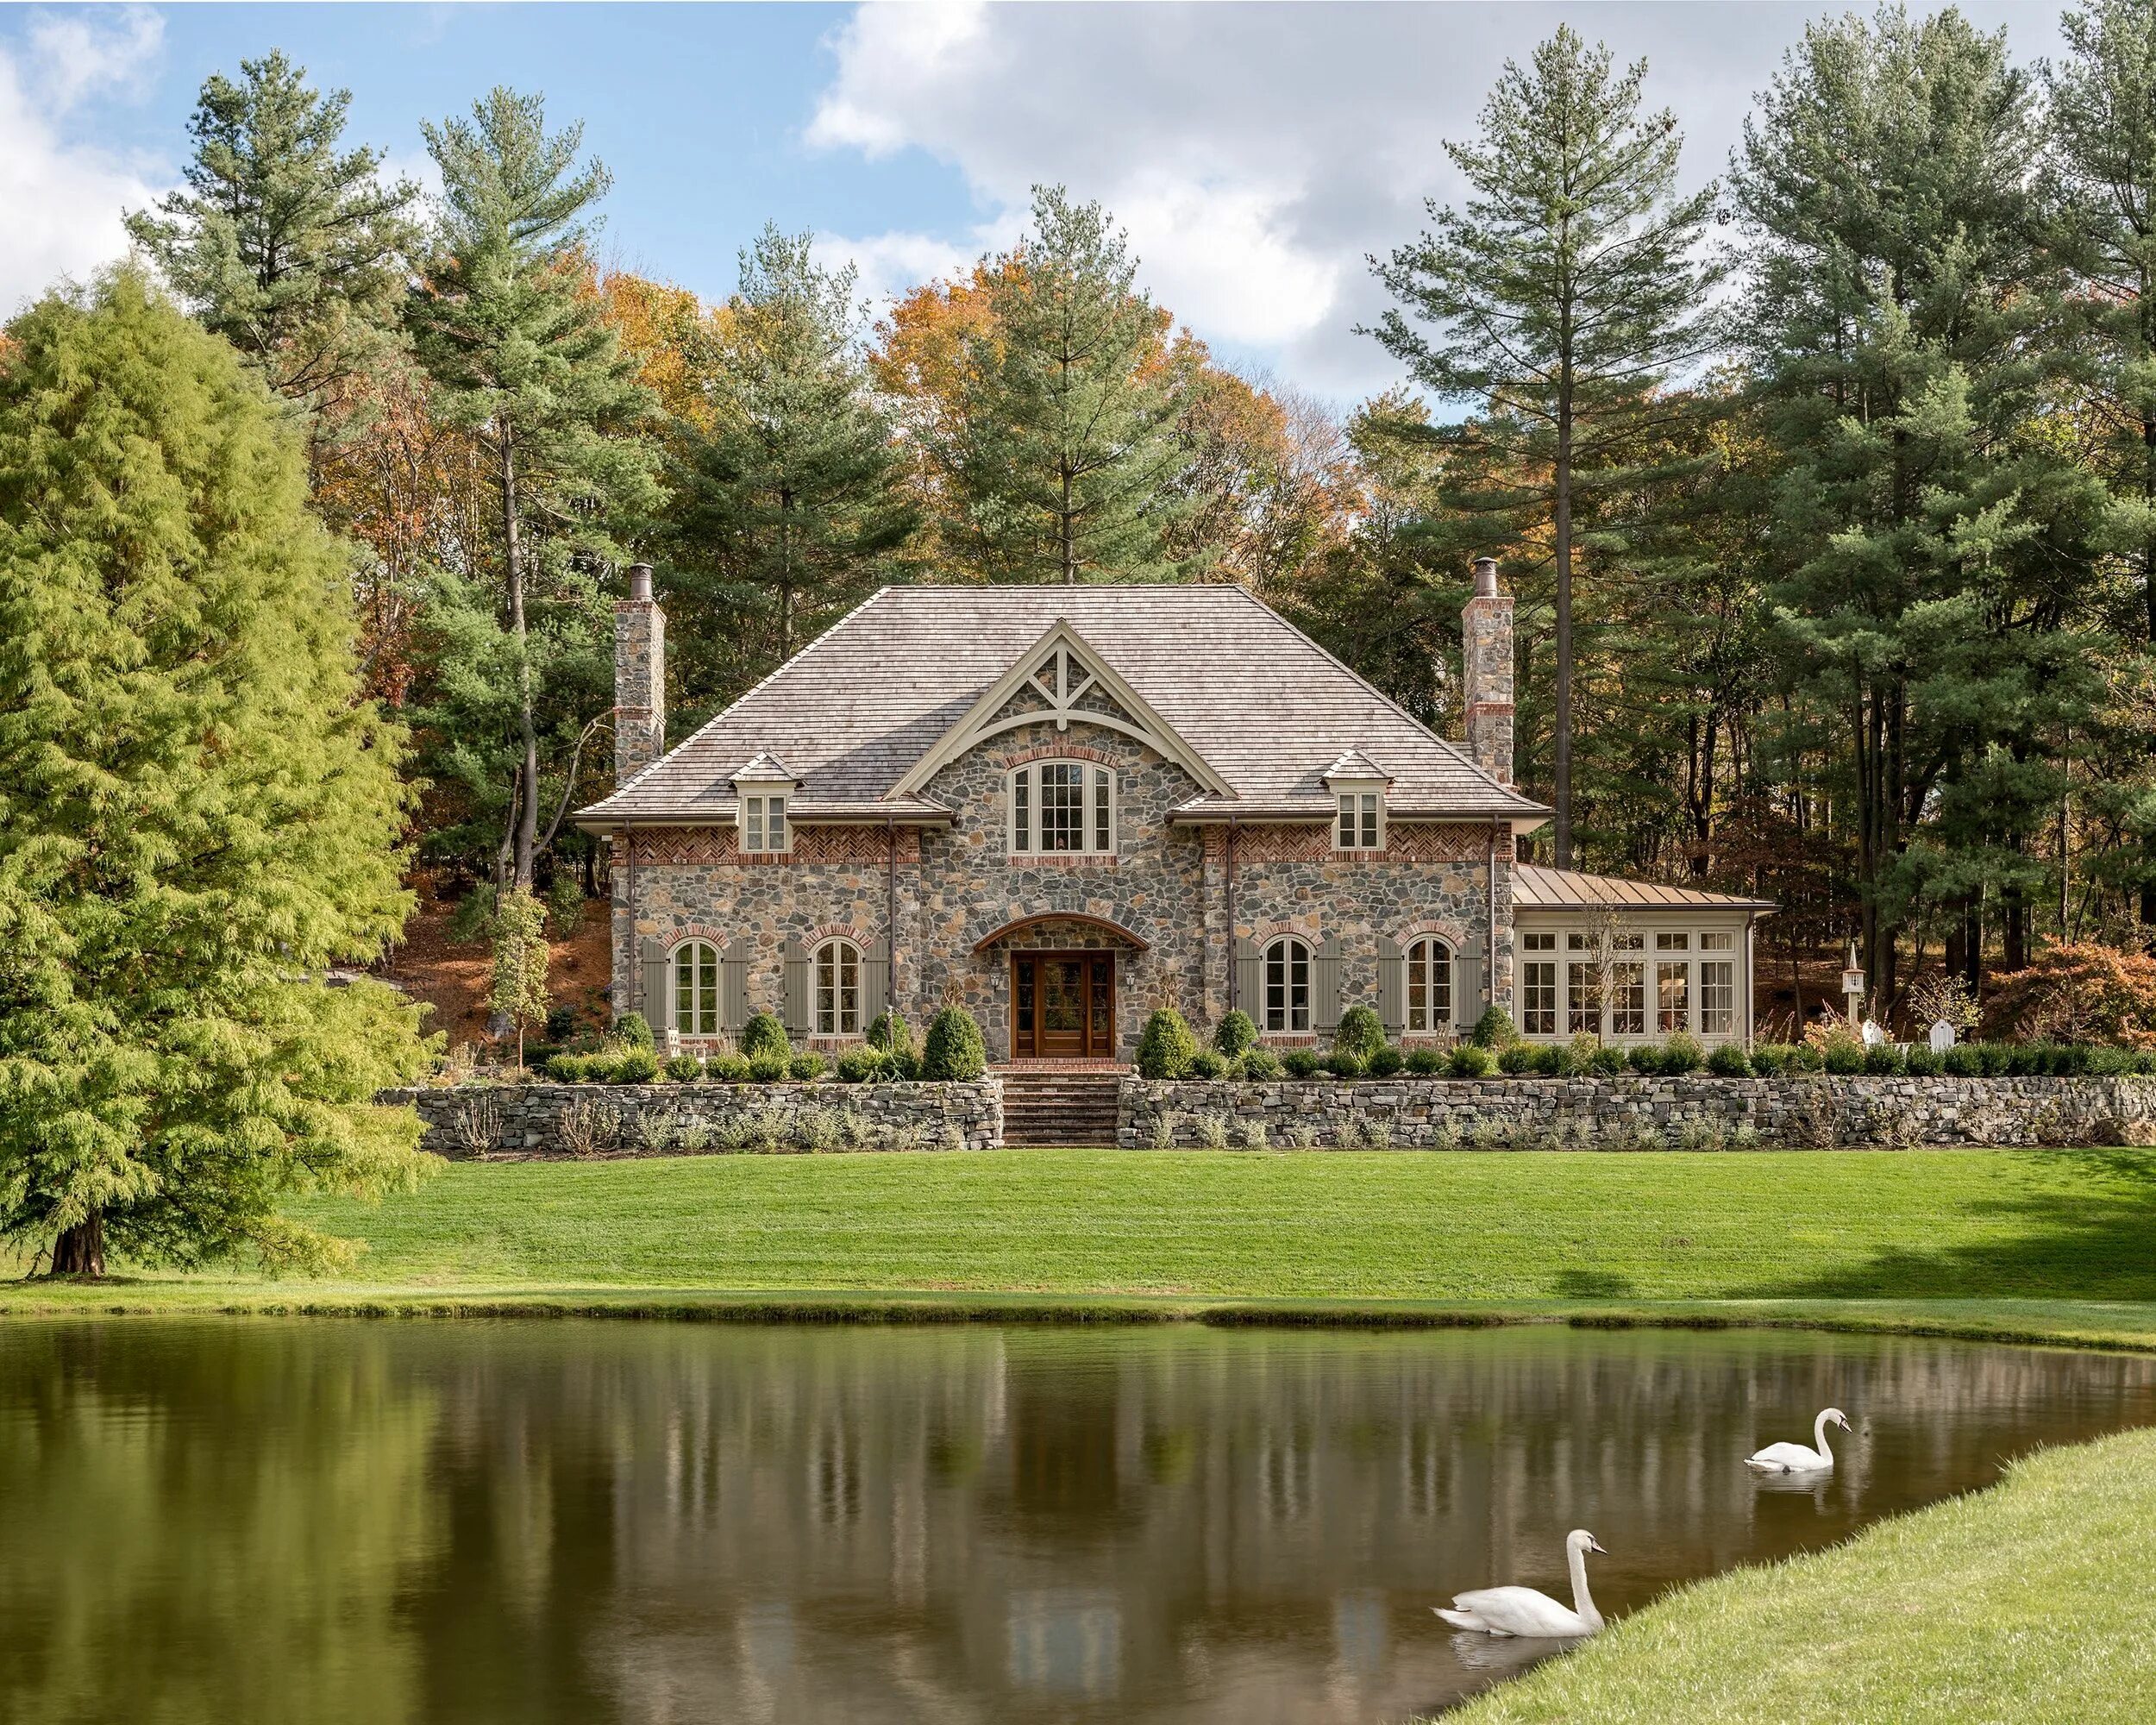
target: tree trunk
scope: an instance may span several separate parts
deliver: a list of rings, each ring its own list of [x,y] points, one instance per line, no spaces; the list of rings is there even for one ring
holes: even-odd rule
[[[505,532],[505,568],[511,625],[518,649],[518,719],[521,746],[520,794],[516,814],[512,885],[527,891],[533,886],[538,803],[537,759],[534,699],[529,658],[513,428],[505,420],[500,429],[502,505]]]
[[[1060,474],[1061,486],[1061,506],[1059,517],[1060,559],[1063,582],[1068,586],[1075,586],[1076,563],[1073,521],[1073,482],[1069,463],[1062,463]]]
[[[79,1276],[100,1278],[107,1273],[102,1213],[94,1211],[81,1223],[61,1231],[54,1242],[48,1274],[53,1276]]]
[[[1572,641],[1571,637],[1571,413],[1569,378],[1561,384],[1557,428],[1557,448],[1554,473],[1554,549],[1556,579],[1556,674],[1554,824],[1555,866],[1561,870],[1571,868]]]

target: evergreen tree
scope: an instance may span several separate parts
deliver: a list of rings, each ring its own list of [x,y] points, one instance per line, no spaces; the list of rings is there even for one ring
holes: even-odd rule
[[[280,51],[241,64],[239,81],[215,73],[203,85],[190,127],[194,153],[182,173],[186,185],[126,221],[131,235],[208,328],[233,342],[282,397],[318,407],[348,389],[355,373],[382,361],[385,332],[394,329],[418,232],[407,214],[419,193],[410,180],[384,183],[379,151],[341,147],[350,98],[346,90],[319,95]]]
[[[712,627],[724,612],[752,616],[780,663],[891,574],[918,517],[899,491],[903,470],[889,422],[873,396],[858,342],[862,322],[852,267],[829,272],[813,260],[810,235],[788,236],[771,224],[741,257],[740,285],[714,342],[705,381],[709,430],[692,431],[674,512],[680,568],[670,587],[685,604],[684,620]]]
[[[309,515],[298,442],[232,351],[124,273],[80,300],[48,298],[14,321],[0,349],[0,1232],[52,1247],[54,1272],[102,1273],[107,1254],[191,1265],[251,1249],[273,1266],[329,1262],[336,1246],[277,1215],[279,1196],[301,1187],[379,1192],[422,1168],[413,1113],[373,1104],[379,1088],[415,1078],[423,1064],[417,1010],[371,979],[328,987],[329,966],[378,954],[407,913],[397,849],[411,798],[398,779],[402,737],[358,696],[343,550]]]
[[[1012,254],[986,267],[985,315],[965,336],[950,461],[963,529],[954,536],[990,579],[1020,580],[1129,580],[1160,576],[1170,568],[1163,540],[1187,506],[1175,484],[1188,459],[1178,435],[1181,377],[1166,344],[1168,316],[1135,287],[1137,261],[1099,204],[1074,205],[1061,187],[1035,189],[1032,231]]]
[[[1589,48],[1567,25],[1536,50],[1527,68],[1509,60],[1482,112],[1477,141],[1445,147],[1472,190],[1461,209],[1428,204],[1432,229],[1375,268],[1401,308],[1388,310],[1374,333],[1432,394],[1478,409],[1453,441],[1485,446],[1477,469],[1507,476],[1500,495],[1462,495],[1454,505],[1512,539],[1548,522],[1556,604],[1555,851],[1558,866],[1570,866],[1572,797],[1572,593],[1576,517],[1583,491],[1610,480],[1624,446],[1663,411],[1655,389],[1711,345],[1703,308],[1716,272],[1699,256],[1714,190],[1675,194],[1681,137],[1671,113],[1640,114],[1644,61],[1617,76],[1606,47]]]
[[[493,1018],[513,1026],[517,1038],[518,1063],[522,1066],[526,1026],[544,1022],[550,1002],[548,986],[549,952],[545,937],[545,908],[536,895],[521,888],[500,895],[494,917],[488,1000]]]
[[[474,104],[472,116],[423,128],[444,183],[442,221],[409,317],[418,357],[436,382],[435,411],[478,442],[499,499],[500,610],[508,651],[486,649],[470,613],[450,631],[473,648],[467,674],[482,684],[507,671],[515,725],[508,771],[508,811],[498,872],[517,887],[532,887],[540,836],[542,697],[550,671],[578,659],[594,660],[606,612],[601,581],[620,555],[611,530],[650,511],[659,501],[655,450],[633,435],[651,411],[651,394],[637,382],[583,254],[591,209],[610,183],[602,164],[577,165],[581,125],[548,135],[541,99],[498,88]]]
[[[1858,858],[1865,958],[1874,997],[1890,1005],[1896,994],[1896,941],[1918,900],[1960,910],[1950,950],[1974,982],[1984,947],[1979,913],[1988,894],[1999,906],[2009,963],[2027,931],[2027,899],[2043,875],[2027,843],[2060,805],[2067,734],[2084,731],[2101,693],[2086,588],[2090,541],[2103,502],[2053,423],[2046,356],[2059,350],[2062,300],[2027,170],[2036,154],[2028,78],[2008,63],[2002,36],[1984,36],[1952,11],[1916,22],[1894,7],[1810,26],[1747,127],[1734,186],[1750,243],[1752,284],[1744,322],[1777,474],[1768,542],[1782,655],[1798,697],[1814,712],[1838,716]]]

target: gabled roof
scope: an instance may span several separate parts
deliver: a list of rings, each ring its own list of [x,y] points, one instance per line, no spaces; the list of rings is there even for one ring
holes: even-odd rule
[[[1321,781],[1329,784],[1337,781],[1381,781],[1389,784],[1392,778],[1359,750],[1351,750],[1334,760],[1320,776]]]
[[[781,762],[768,752],[761,752],[730,775],[730,782],[737,786],[742,784],[799,783],[797,775]]]
[[[1016,690],[1037,668],[1031,656],[1059,624],[1116,681],[1134,714],[1173,737],[1219,781],[1201,787],[1184,808],[1193,815],[1328,819],[1334,803],[1322,780],[1330,765],[1351,750],[1383,762],[1391,775],[1391,813],[1535,822],[1549,811],[1496,781],[1243,589],[1233,586],[922,586],[884,588],[684,742],[578,818],[594,827],[624,820],[732,821],[736,808],[730,780],[741,762],[766,752],[788,762],[800,784],[792,812],[795,819],[932,819],[948,812],[909,784],[919,765],[1006,679]]]
[[[1512,899],[1514,910],[1605,908],[1651,911],[1678,909],[1770,912],[1778,908],[1773,902],[1694,888],[1658,884],[1522,863],[1515,866]]]

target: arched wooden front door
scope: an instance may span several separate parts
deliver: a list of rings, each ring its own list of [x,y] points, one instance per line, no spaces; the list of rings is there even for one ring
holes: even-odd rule
[[[1109,1058],[1115,1050],[1114,959],[1112,951],[1091,950],[1073,952],[1021,951],[1012,954],[1012,1057]]]

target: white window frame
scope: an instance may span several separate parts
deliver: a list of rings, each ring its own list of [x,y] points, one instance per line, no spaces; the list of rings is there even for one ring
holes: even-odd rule
[[[1455,1004],[1452,999],[1452,967],[1454,956],[1451,944],[1440,937],[1424,935],[1411,940],[1405,954],[1406,972],[1402,987],[1407,1034],[1437,1035],[1455,1024]],[[1418,981],[1422,984],[1423,999],[1419,1011],[1416,1000]],[[1439,994],[1444,1002],[1441,1013],[1437,1008]]]
[[[1292,1035],[1307,1034],[1312,1031],[1314,994],[1314,948],[1302,936],[1289,934],[1276,937],[1266,944],[1262,956],[1260,1007],[1262,1028],[1266,1034]],[[1273,997],[1275,963],[1281,971],[1281,1005],[1276,1015]],[[1297,1004],[1295,975],[1298,951],[1302,978],[1300,1009]]]
[[[724,984],[723,956],[714,942],[694,937],[679,942],[668,955],[668,1019],[678,1038],[715,1037],[720,1033],[722,994]],[[683,966],[688,967],[688,997],[686,1024],[682,995]],[[708,966],[696,957],[699,952],[709,953]],[[707,994],[703,972],[709,969],[709,987]]]
[[[1384,781],[1333,780],[1330,785],[1335,794],[1335,817],[1332,823],[1333,847],[1336,852],[1376,854],[1385,850],[1387,815]]]
[[[784,782],[739,784],[741,849],[745,854],[777,855],[791,851],[794,827],[790,806],[793,787]]]
[[[1664,977],[1683,980],[1682,1030],[1711,1042],[1739,1039],[1744,1036],[1742,931],[1727,927],[1675,926],[1629,921],[1614,935],[1609,999],[1597,997],[1594,935],[1580,928],[1523,930],[1520,932],[1521,1032],[1538,1040],[1589,1032],[1614,1043],[1663,1039],[1677,1032],[1661,1021]],[[1548,953],[1545,941],[1560,948],[1564,955],[1559,971],[1559,1030],[1543,1031],[1528,1024],[1526,1003],[1527,952]],[[1637,988],[1644,1014],[1636,1024],[1620,1017],[1632,988]]]
[[[1006,853],[1014,857],[1038,859],[1084,856],[1112,856],[1119,853],[1119,775],[1114,766],[1081,757],[1044,757],[1010,769],[1006,776]],[[1080,844],[1076,848],[1042,849],[1044,768],[1073,768],[1081,774]]]
[[[816,1036],[831,1038],[856,1037],[862,1033],[862,950],[856,942],[835,936],[818,944],[812,956],[812,1012]],[[853,1002],[849,1012],[844,1000],[847,971],[851,970]],[[827,969],[831,975],[827,986]]]

